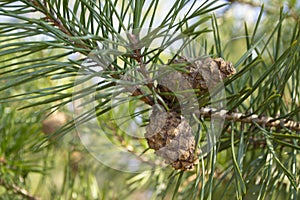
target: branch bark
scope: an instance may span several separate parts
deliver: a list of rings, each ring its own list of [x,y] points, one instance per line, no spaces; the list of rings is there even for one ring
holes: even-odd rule
[[[40,198],[35,196],[31,194],[25,189],[18,186],[14,184],[10,184],[6,183],[3,179],[0,178],[0,185],[1,185],[7,190],[11,191],[16,194],[21,196],[25,199],[30,200],[41,200]]]
[[[195,114],[199,114],[205,118],[216,118],[223,119],[227,121],[239,122],[246,123],[257,123],[258,125],[262,125],[266,127],[272,127],[280,129],[285,128],[286,128],[293,131],[300,131],[300,122],[295,121],[287,119],[279,119],[271,117],[261,116],[259,116],[255,114],[250,115],[246,115],[242,113],[232,112],[225,110],[219,110],[212,108],[201,108],[199,112]]]

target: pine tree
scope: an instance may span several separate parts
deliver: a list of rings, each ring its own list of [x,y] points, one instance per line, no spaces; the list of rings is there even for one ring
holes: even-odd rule
[[[295,0],[258,2],[241,0],[219,1],[176,0],[165,2],[157,0],[114,0],[99,1],[77,0],[0,0],[0,112],[0,194],[2,199],[206,199],[273,199],[299,199],[300,83],[300,4]],[[253,16],[243,12],[242,17],[252,17],[244,22],[234,11],[251,11]]]

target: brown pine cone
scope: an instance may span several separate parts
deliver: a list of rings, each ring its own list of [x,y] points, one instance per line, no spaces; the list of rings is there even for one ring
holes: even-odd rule
[[[167,164],[171,164],[175,169],[179,169],[184,170],[191,169],[195,163],[195,157],[194,153],[195,149],[195,140],[190,126],[186,119],[179,114],[175,112],[167,112],[160,110],[158,106],[154,106],[152,113],[150,117],[150,122],[146,129],[145,137],[146,137],[148,144],[150,148],[155,150],[155,154],[163,158]]]
[[[191,91],[191,89],[196,90],[196,94],[200,95],[216,86],[219,83],[226,78],[236,73],[235,69],[231,63],[225,61],[221,58],[211,59],[213,58],[208,58],[191,62],[185,58],[181,58],[171,62],[171,66],[165,66],[158,71],[156,81],[157,79],[158,86],[157,87],[164,101],[172,111],[165,111],[156,106],[153,107],[153,111],[150,117],[150,122],[146,129],[145,137],[146,137],[149,147],[155,150],[156,155],[160,156],[165,160],[167,164],[171,164],[174,168],[184,170],[192,168],[195,163],[195,140],[190,126],[186,119],[177,112],[173,111],[177,110],[179,104],[183,102],[187,103],[186,99],[190,99],[192,95],[181,91]],[[179,96],[174,95],[175,92],[181,92]],[[178,65],[176,68],[172,64]]]
[[[42,131],[47,135],[49,135],[53,133],[63,126],[67,121],[67,115],[65,113],[61,112],[55,112],[47,118],[42,122]]]
[[[182,58],[172,61],[171,64],[183,64],[182,71],[179,71],[172,67],[172,65],[164,67],[159,71],[157,77],[158,83],[158,87],[161,92],[169,92],[169,93],[187,90],[195,89],[197,94],[201,94],[211,89],[224,79],[231,76],[236,73],[236,71],[232,64],[232,63],[224,61],[222,58],[213,59],[209,57],[201,60],[191,61],[185,58]],[[164,100],[167,102],[174,101],[175,97],[171,95],[163,95]]]
[[[218,58],[214,59],[210,58],[207,58],[203,60],[198,60],[193,63],[192,63],[186,67],[189,71],[191,73],[184,74],[184,75],[192,85],[194,89],[199,89],[200,93],[211,89],[224,79],[236,73],[236,71],[232,64],[232,63],[224,61],[222,58]]]

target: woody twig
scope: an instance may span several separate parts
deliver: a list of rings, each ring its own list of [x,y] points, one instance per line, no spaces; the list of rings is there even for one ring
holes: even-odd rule
[[[199,114],[205,118],[216,118],[223,119],[227,121],[239,122],[246,123],[257,123],[258,125],[262,125],[266,127],[275,128],[279,129],[286,128],[293,131],[300,131],[300,122],[295,121],[287,119],[281,119],[270,117],[263,116],[259,116],[255,114],[250,115],[246,115],[242,113],[235,112],[231,112],[226,110],[219,110],[212,108],[201,108],[198,113],[194,114]]]

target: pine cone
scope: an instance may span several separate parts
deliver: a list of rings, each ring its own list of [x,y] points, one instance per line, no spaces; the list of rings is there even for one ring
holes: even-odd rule
[[[236,73],[236,71],[231,62],[226,62],[221,58],[211,59],[213,58],[207,58],[203,60],[198,60],[193,63],[192,63],[186,67],[189,71],[191,73],[184,74],[184,75],[192,85],[193,89],[199,89],[200,93],[207,90],[211,89],[224,79]]]
[[[171,64],[181,64],[185,65],[182,72],[174,69],[167,66],[161,69],[158,73],[158,80],[159,88],[161,92],[167,92],[172,93],[172,92],[188,90],[193,89],[197,89],[197,94],[201,94],[211,89],[224,79],[236,73],[236,71],[232,64],[232,63],[224,61],[222,58],[218,58],[214,59],[210,58],[202,59],[203,60],[190,61],[185,58],[181,58],[171,62]],[[164,95],[164,99],[167,102],[174,101],[175,97],[171,95],[165,96]],[[186,72],[183,71],[186,70]]]
[[[186,119],[178,113],[177,106],[184,100],[186,104],[188,102],[183,99],[190,99],[190,94],[186,93],[182,93],[178,98],[172,93],[180,91],[190,91],[191,89],[195,89],[199,95],[211,89],[224,79],[236,73],[236,71],[230,62],[226,62],[221,58],[214,59],[210,58],[190,62],[185,58],[181,58],[171,62],[171,64],[183,64],[182,69],[178,70],[175,69],[171,66],[166,66],[160,69],[157,74],[158,89],[164,101],[172,111],[166,112],[156,106],[153,107],[153,111],[150,117],[150,122],[146,129],[145,137],[146,137],[149,147],[150,148],[154,149],[156,154],[164,159],[167,164],[171,164],[174,168],[184,170],[192,168],[195,163],[195,140],[190,126]]]
[[[186,119],[179,114],[171,111],[167,112],[160,110],[158,106],[154,106],[152,113],[150,117],[150,123],[146,128],[146,132],[145,136],[147,140],[149,147],[155,150],[155,154],[163,158],[167,164],[171,164],[175,169],[180,169],[182,170],[191,169],[195,163],[195,157],[194,153],[195,149],[195,142],[191,127],[190,126]]]
[[[61,112],[55,112],[47,118],[42,122],[42,131],[47,135],[49,135],[53,133],[63,126],[67,121],[67,117],[65,113]]]

